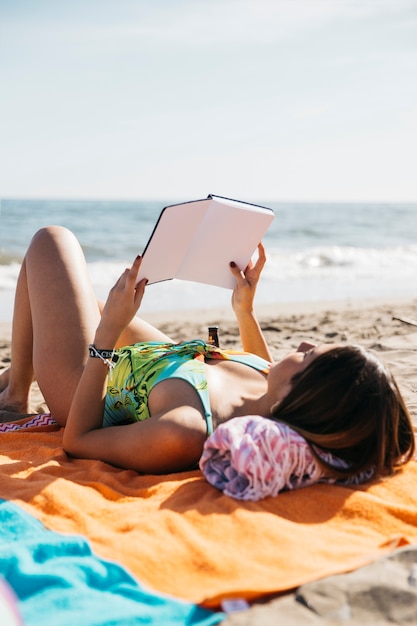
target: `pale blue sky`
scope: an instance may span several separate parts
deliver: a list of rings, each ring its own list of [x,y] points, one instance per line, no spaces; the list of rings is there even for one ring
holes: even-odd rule
[[[0,197],[28,197],[192,200],[213,193],[250,201],[417,201],[417,0],[0,0],[0,100],[1,122],[0,155]]]

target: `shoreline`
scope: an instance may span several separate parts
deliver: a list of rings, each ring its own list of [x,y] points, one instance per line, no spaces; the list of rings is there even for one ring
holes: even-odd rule
[[[376,308],[387,309],[392,309],[393,315],[398,310],[398,318],[404,318],[404,324],[407,318],[417,323],[417,294],[416,297],[366,298],[354,298],[314,301],[304,301],[265,303],[255,306],[256,313],[261,324],[267,320],[289,315],[300,316],[316,315],[328,312],[346,313],[354,311],[363,311]],[[211,307],[191,309],[191,308],[149,311],[140,311],[138,316],[150,323],[157,326],[162,325],[171,325],[188,323],[195,324],[201,323],[214,324],[216,320],[220,323],[223,321],[232,322],[236,320],[231,307],[215,306]],[[0,340],[10,340],[11,336],[12,318],[5,320],[0,319]],[[407,316],[402,312],[407,309]],[[409,328],[412,332],[412,323]]]
[[[328,310],[333,310],[341,312],[355,309],[360,310],[376,307],[399,307],[415,306],[415,317],[417,322],[417,295],[414,297],[403,297],[354,298],[313,301],[298,301],[255,304],[255,309],[259,320],[269,317],[294,314],[301,315],[322,313]],[[165,324],[174,317],[181,316],[193,318],[202,317],[207,319],[214,316],[229,320],[235,320],[231,307],[208,307],[203,309],[172,309],[168,311],[146,311],[140,316],[149,321],[155,320]]]

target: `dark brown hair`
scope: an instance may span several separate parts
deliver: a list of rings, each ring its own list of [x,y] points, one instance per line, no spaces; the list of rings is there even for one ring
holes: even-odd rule
[[[346,478],[373,467],[376,475],[390,474],[399,466],[411,459],[415,449],[415,439],[410,415],[393,376],[375,355],[359,346],[341,346],[320,355],[304,370],[293,377],[291,391],[271,412],[271,418],[287,424],[304,437],[309,443],[333,454],[346,462],[348,466],[346,470],[335,468],[316,456],[320,462],[337,476]]]

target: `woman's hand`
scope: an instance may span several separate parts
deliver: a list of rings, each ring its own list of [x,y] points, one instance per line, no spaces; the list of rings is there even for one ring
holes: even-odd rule
[[[142,256],[137,256],[131,267],[126,269],[117,281],[110,291],[102,312],[101,320],[96,332],[96,341],[101,343],[100,339],[109,342],[114,345],[121,333],[131,321],[139,309],[144,293],[147,282],[147,279],[143,279],[136,284],[137,275],[142,261]],[[110,343],[107,344],[103,347],[111,347]]]
[[[261,242],[258,246],[258,257],[255,265],[251,261],[243,272],[233,263],[231,263],[231,270],[236,280],[236,286],[232,295],[232,306],[238,322],[239,330],[243,349],[248,352],[255,354],[269,361],[273,360],[260,326],[253,309],[253,304],[257,286],[261,273],[266,261],[266,257],[265,250]]]
[[[236,284],[232,296],[232,307],[236,315],[240,313],[247,313],[253,311],[253,304],[257,286],[259,279],[266,261],[266,254],[263,244],[259,242],[258,249],[258,257],[255,264],[251,261],[243,272],[232,262],[230,265],[231,271],[236,280]]]

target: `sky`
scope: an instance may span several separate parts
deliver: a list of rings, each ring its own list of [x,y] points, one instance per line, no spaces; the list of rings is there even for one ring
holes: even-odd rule
[[[417,0],[0,0],[0,198],[39,198],[192,200],[211,193],[248,201],[417,202]]]

